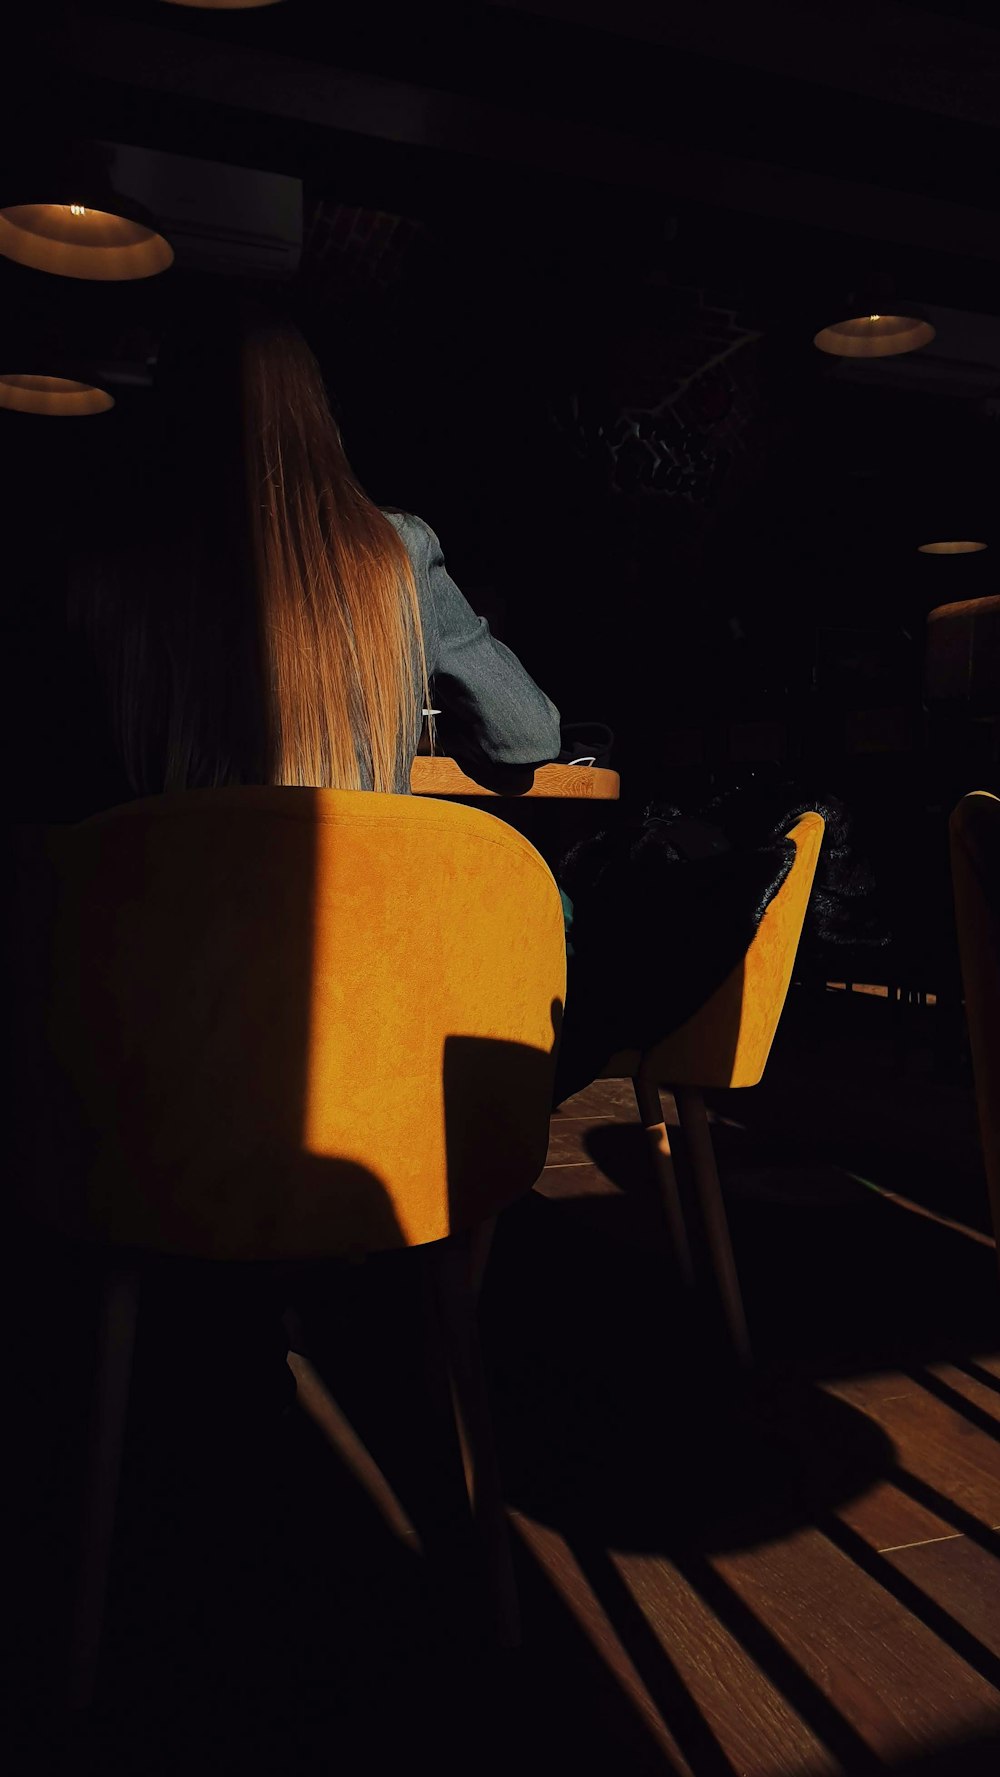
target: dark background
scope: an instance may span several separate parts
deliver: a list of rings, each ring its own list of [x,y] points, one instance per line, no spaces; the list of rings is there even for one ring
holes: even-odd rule
[[[936,744],[923,690],[924,619],[932,605],[995,590],[994,512],[1000,446],[1000,227],[996,177],[1000,32],[990,7],[580,4],[368,6],[363,11],[286,3],[246,13],[201,12],[162,3],[41,8],[14,28],[7,57],[2,176],[12,195],[45,144],[70,137],[104,138],[298,175],[305,181],[306,227],[302,269],[285,295],[324,363],[349,450],[369,492],[421,513],[439,532],[453,573],[572,720],[602,719],[614,728],[626,795],[693,794],[715,778],[771,762],[856,804],[873,831],[938,820],[952,795],[997,775],[992,721],[968,724],[947,757]],[[146,389],[118,388],[115,412],[84,424],[1,414],[7,747],[15,801],[65,819],[87,797],[80,780],[103,768],[84,744],[88,705],[58,649],[67,576],[82,535],[114,531],[127,485],[122,467],[141,465]],[[125,364],[154,356],[157,338],[212,280],[178,269],[137,286],[85,286],[0,263],[0,297],[11,351],[33,327],[86,357]],[[842,317],[849,293],[879,280],[934,315],[939,337],[924,353],[847,370],[811,345],[817,326]],[[917,555],[916,544],[933,535],[973,535],[994,548],[969,557]]]

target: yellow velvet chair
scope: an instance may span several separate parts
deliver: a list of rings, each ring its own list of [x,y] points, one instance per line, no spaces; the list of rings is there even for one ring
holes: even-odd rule
[[[807,813],[788,834],[796,850],[791,870],[767,908],[745,957],[700,1009],[668,1037],[647,1051],[629,1050],[615,1054],[603,1071],[603,1078],[631,1078],[678,1260],[686,1282],[693,1281],[692,1259],[659,1090],[669,1087],[675,1098],[683,1146],[697,1194],[714,1269],[735,1350],[741,1362],[749,1363],[752,1351],[715,1160],[704,1091],[755,1086],[762,1077],[786,999],[824,833],[824,822],[818,813]]]
[[[951,860],[966,1013],[970,1036],[980,1130],[994,1227],[1000,1256],[1000,799],[982,790],[966,795],[952,814],[950,825]]]
[[[520,835],[483,812],[413,798],[290,788],[237,788],[147,799],[47,836],[42,863],[22,860],[20,1176],[25,1207],[63,1235],[98,1244],[114,1257],[107,1269],[71,1694],[85,1704],[95,1681],[140,1281],[149,1254],[234,1262],[310,1260],[425,1247],[447,1350],[470,1490],[501,1637],[516,1640],[516,1601],[475,1325],[475,1232],[535,1182],[545,1164],[558,1028],[566,981],[562,903],[548,868]]]

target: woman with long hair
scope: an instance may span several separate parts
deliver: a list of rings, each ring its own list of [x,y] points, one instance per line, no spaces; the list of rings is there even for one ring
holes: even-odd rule
[[[110,722],[119,776],[111,796],[91,796],[77,814],[129,797],[232,785],[284,785],[406,794],[425,709],[446,711],[463,757],[473,768],[524,767],[553,760],[560,750],[559,713],[469,605],[448,574],[435,532],[412,514],[381,510],[365,495],[348,462],[316,359],[296,327],[258,312],[207,310],[169,337],[160,355],[156,407],[116,486],[138,479],[95,533],[94,555],[82,563],[73,604]],[[269,1300],[244,1302],[214,1279],[191,1283],[201,1307],[188,1317],[197,1339],[228,1354],[228,1395],[234,1399],[258,1341],[261,1368],[275,1363],[282,1403],[294,1389]],[[198,1350],[189,1355],[192,1380],[199,1374]]]
[[[316,360],[297,328],[259,313],[205,317],[161,353],[156,444],[143,465],[146,487],[125,514],[113,548],[88,575],[79,608],[105,688],[118,753],[133,794],[247,783],[407,792],[425,708],[446,711],[465,758],[495,767],[536,765],[556,758],[560,745],[559,714],[511,653],[496,640],[450,578],[434,531],[412,514],[380,510],[365,494],[350,468]]]

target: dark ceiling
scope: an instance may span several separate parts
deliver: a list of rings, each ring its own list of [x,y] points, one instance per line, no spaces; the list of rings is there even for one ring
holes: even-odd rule
[[[897,0],[697,0],[515,0],[307,6],[294,0],[240,14],[126,0],[23,9],[5,28],[7,88],[0,126],[0,177],[12,191],[61,137],[111,140],[299,176],[304,183],[307,233],[294,299],[311,315],[358,470],[375,497],[407,504],[437,524],[460,582],[505,588],[512,641],[575,713],[650,703],[732,696],[721,667],[734,614],[774,683],[806,684],[822,624],[902,625],[911,636],[945,584],[991,589],[995,551],[930,566],[913,546],[925,526],[990,526],[1000,471],[1000,21],[993,6],[920,6]],[[186,288],[174,274],[139,288],[65,288],[0,265],[8,338],[43,312],[103,353],[139,354]],[[873,273],[934,314],[939,338],[926,351],[853,374],[812,350],[812,333]],[[38,529],[50,544],[52,486],[71,491],[88,469],[87,514],[113,512],[126,431],[107,426],[83,464],[74,435],[6,426],[9,497],[39,502]],[[588,598],[603,615],[596,631],[577,619]],[[30,569],[43,597],[44,555]]]
[[[513,488],[553,473],[550,459],[510,463],[520,445],[518,409],[557,401],[566,449],[587,451],[586,420],[565,406],[586,381],[613,412],[642,406],[658,374],[671,386],[720,353],[704,310],[753,344],[743,390],[729,355],[726,398],[746,422],[741,444],[730,412],[725,444],[731,512],[720,511],[714,534],[766,537],[759,554],[790,578],[861,554],[867,569],[840,597],[865,602],[872,573],[945,486],[981,512],[995,480],[1000,394],[1000,25],[989,6],[937,9],[889,0],[847,0],[804,7],[796,0],[702,0],[690,7],[653,0],[501,0],[495,4],[307,6],[296,0],[242,13],[109,0],[22,12],[6,60],[24,76],[10,83],[0,134],[8,182],[58,135],[106,138],[300,176],[305,184],[308,229],[298,294],[322,313],[355,447],[377,491],[442,512],[457,535],[482,533]],[[811,349],[812,331],[872,272],[889,277],[902,298],[935,306],[941,319],[934,348],[888,367],[867,366],[862,387]],[[73,292],[76,326],[128,340],[138,302],[153,330],[171,279],[161,289]],[[376,280],[364,241],[373,211],[398,221],[393,280]],[[643,485],[667,498],[713,476],[697,436],[679,469]],[[642,477],[660,444],[634,436],[613,473]],[[35,307],[54,295],[25,277],[6,281],[9,302]],[[482,438],[483,469],[455,440],[473,425]],[[351,376],[371,393],[352,406]],[[422,466],[441,463],[436,484]]]
[[[640,0],[506,0],[500,4],[393,5],[369,0],[363,9],[284,3],[243,13],[107,0],[44,14],[45,61],[55,102],[43,119],[29,85],[12,94],[7,130],[15,153],[18,135],[50,126],[52,109],[81,131],[296,172],[315,193],[446,217],[477,195],[481,213],[505,198],[523,211],[526,237],[557,201],[560,214],[577,218],[586,245],[587,200],[597,194],[601,217],[630,197],[643,213],[647,237],[635,249],[657,250],[659,220],[673,208],[741,217],[743,241],[761,240],[755,276],[781,283],[796,258],[805,285],[812,270],[876,259],[921,284],[924,298],[1000,313],[1000,237],[995,169],[1000,105],[1000,29],[882,0],[803,8],[789,0],[765,0],[751,8],[720,0],[683,8]]]

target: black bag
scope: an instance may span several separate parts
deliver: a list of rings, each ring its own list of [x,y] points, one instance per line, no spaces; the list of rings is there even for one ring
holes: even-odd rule
[[[766,907],[791,868],[795,849],[783,836],[753,848],[733,848],[721,827],[668,810],[649,809],[642,820],[628,822],[580,843],[564,858],[559,880],[573,906],[571,980],[567,1004],[568,1020],[574,1017],[573,999],[585,1005],[586,1022],[600,1021],[609,1048],[649,1044],[669,1034],[703,1004],[745,955]]]
[[[615,738],[609,727],[599,722],[562,723],[561,734],[561,746],[558,758],[559,764],[584,764],[599,768],[609,768]]]
[[[856,848],[849,811],[834,798],[808,799],[792,783],[738,784],[691,814],[665,803],[649,805],[641,819],[625,821],[576,845],[562,860],[558,879],[572,905],[567,1012],[560,1076],[569,1091],[593,1076],[616,1048],[649,1046],[667,1036],[704,1004],[747,953],[765,910],[791,869],[795,849],[785,835],[811,809],[823,815],[826,828],[802,943],[817,965],[847,947],[881,947],[889,941],[869,864]]]

